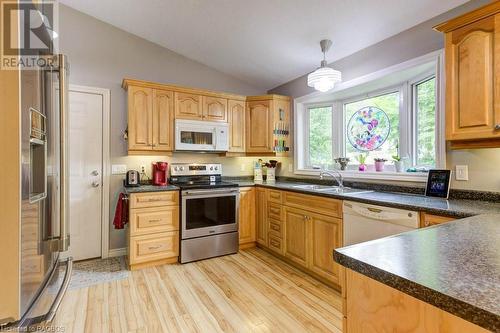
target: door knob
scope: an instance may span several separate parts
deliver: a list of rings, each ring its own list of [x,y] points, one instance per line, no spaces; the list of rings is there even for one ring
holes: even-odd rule
[[[91,173],[92,176],[98,176],[99,174],[98,170],[93,170]]]
[[[96,181],[93,181],[92,183],[92,187],[99,187],[100,185],[100,183]]]
[[[500,124],[496,124],[495,126],[495,130],[500,130]]]

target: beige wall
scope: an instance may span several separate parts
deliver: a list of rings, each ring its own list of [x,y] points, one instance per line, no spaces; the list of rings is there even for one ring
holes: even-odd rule
[[[126,77],[222,91],[247,95],[256,95],[264,93],[265,91],[191,60],[164,48],[116,28],[66,6],[60,5],[60,51],[67,54],[70,62],[70,83],[111,89],[111,125],[110,132],[111,164],[126,164],[129,169],[138,169],[140,165],[150,165],[151,161],[164,160],[171,162],[189,162],[216,161],[224,164],[225,174],[238,175],[242,164],[247,165],[244,174],[251,174],[251,162],[254,158],[236,158],[224,159],[217,155],[197,154],[184,154],[170,158],[159,156],[153,157],[127,156],[127,146],[121,135],[127,124],[126,93],[121,87],[122,78]],[[112,219],[118,194],[122,188],[123,175],[113,175],[110,181],[110,218]],[[125,232],[110,228],[110,249],[125,247]]]
[[[338,61],[330,65],[343,72],[343,79],[347,81],[429,53],[436,50],[442,49],[444,44],[443,35],[432,30],[432,26],[491,2],[487,0],[474,0],[405,31]],[[469,181],[452,181],[452,188],[463,189],[470,189],[490,191],[500,191],[500,173],[498,169],[500,162],[500,149],[482,149],[484,150],[447,151],[447,168],[454,170],[456,165],[468,165],[469,173]],[[312,89],[307,86],[306,82],[307,74],[269,91],[271,93],[283,94],[298,97],[311,93]]]

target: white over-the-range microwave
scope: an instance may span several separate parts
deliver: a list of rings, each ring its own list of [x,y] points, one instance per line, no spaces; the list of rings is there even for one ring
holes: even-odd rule
[[[192,151],[215,152],[223,152],[228,150],[229,146],[229,140],[228,133],[229,129],[227,123],[189,120],[175,120],[175,151]]]

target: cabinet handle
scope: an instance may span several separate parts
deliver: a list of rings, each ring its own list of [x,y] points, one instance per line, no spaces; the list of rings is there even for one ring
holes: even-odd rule
[[[426,226],[426,227],[430,225],[430,222],[426,220],[424,222],[424,226]]]
[[[161,222],[161,219],[150,219],[149,222],[153,223],[160,222]]]
[[[494,129],[496,130],[500,130],[500,124],[496,124]]]
[[[155,250],[160,248],[162,246],[160,245],[156,246],[152,246],[148,247],[148,250]]]
[[[149,198],[148,200],[149,202],[162,201],[162,198]]]

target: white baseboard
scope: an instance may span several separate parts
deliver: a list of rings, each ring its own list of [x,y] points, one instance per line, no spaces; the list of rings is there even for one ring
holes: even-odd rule
[[[112,257],[125,256],[127,253],[127,248],[119,248],[115,249],[110,249],[108,252],[108,257]]]

